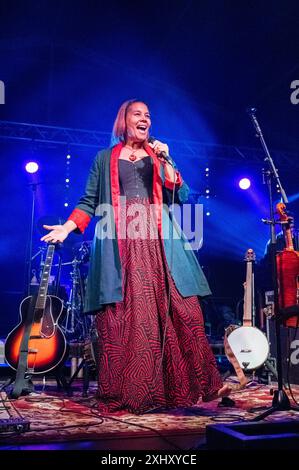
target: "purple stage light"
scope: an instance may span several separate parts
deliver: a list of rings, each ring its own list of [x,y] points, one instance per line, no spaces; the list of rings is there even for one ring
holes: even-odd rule
[[[28,162],[25,167],[25,168],[27,172],[32,174],[37,172],[39,168],[38,164],[35,162]]]
[[[239,182],[239,187],[244,190],[250,189],[249,188],[251,185],[251,183],[249,179],[247,178],[242,178]]]

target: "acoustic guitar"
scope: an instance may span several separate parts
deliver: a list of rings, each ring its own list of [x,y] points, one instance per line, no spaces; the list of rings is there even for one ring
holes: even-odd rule
[[[55,248],[55,244],[49,244],[47,251],[39,289],[37,295],[25,297],[20,305],[20,315],[21,321],[8,335],[5,342],[5,358],[8,365],[14,370],[18,369],[21,348],[23,358],[25,352],[27,356],[26,372],[33,374],[42,374],[50,371],[58,366],[65,357],[67,350],[65,337],[58,324],[59,317],[61,316],[63,309],[63,303],[61,299],[53,295],[47,295],[48,290],[49,278],[52,265]]]
[[[233,325],[228,328],[227,337],[227,341],[234,356],[241,368],[246,371],[256,369],[262,366],[267,359],[269,352],[269,343],[264,333],[256,327],[252,325],[254,314],[254,281],[253,264],[255,260],[255,254],[252,249],[248,249],[245,256],[246,264],[246,281],[244,284],[244,303],[243,326],[239,326]],[[232,359],[228,356],[229,360]]]

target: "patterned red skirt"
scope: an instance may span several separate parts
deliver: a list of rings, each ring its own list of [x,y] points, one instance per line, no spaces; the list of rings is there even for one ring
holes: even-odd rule
[[[167,266],[161,238],[153,239],[141,237],[119,240],[122,266],[124,298],[122,302],[109,305],[95,317],[99,341],[98,376],[98,391],[99,407],[102,412],[111,412],[123,409],[139,414],[151,409],[162,407],[172,408],[189,406],[197,403],[200,397],[204,399],[216,393],[222,386],[222,381],[211,349],[206,337],[202,312],[196,296],[183,298],[178,291]],[[132,216],[125,215],[123,207],[122,217],[126,217],[127,225],[132,221]],[[149,216],[149,200],[142,200]],[[133,204],[141,200],[127,201],[126,211]],[[149,217],[145,229],[149,231]],[[136,230],[140,229],[137,223]]]

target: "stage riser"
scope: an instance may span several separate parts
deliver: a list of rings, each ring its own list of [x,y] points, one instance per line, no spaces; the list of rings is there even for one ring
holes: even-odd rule
[[[209,450],[276,450],[280,449],[291,450],[298,450],[299,446],[299,422],[294,420],[292,421],[270,422],[242,423],[223,424],[207,425],[206,431],[207,446]]]

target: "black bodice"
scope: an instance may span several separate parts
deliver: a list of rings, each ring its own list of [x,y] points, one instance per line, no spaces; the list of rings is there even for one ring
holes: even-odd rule
[[[146,198],[150,197],[152,194],[153,166],[151,156],[147,156],[135,162],[131,162],[123,159],[119,159],[119,174],[120,190],[120,194],[129,198],[133,198],[137,197]]]

